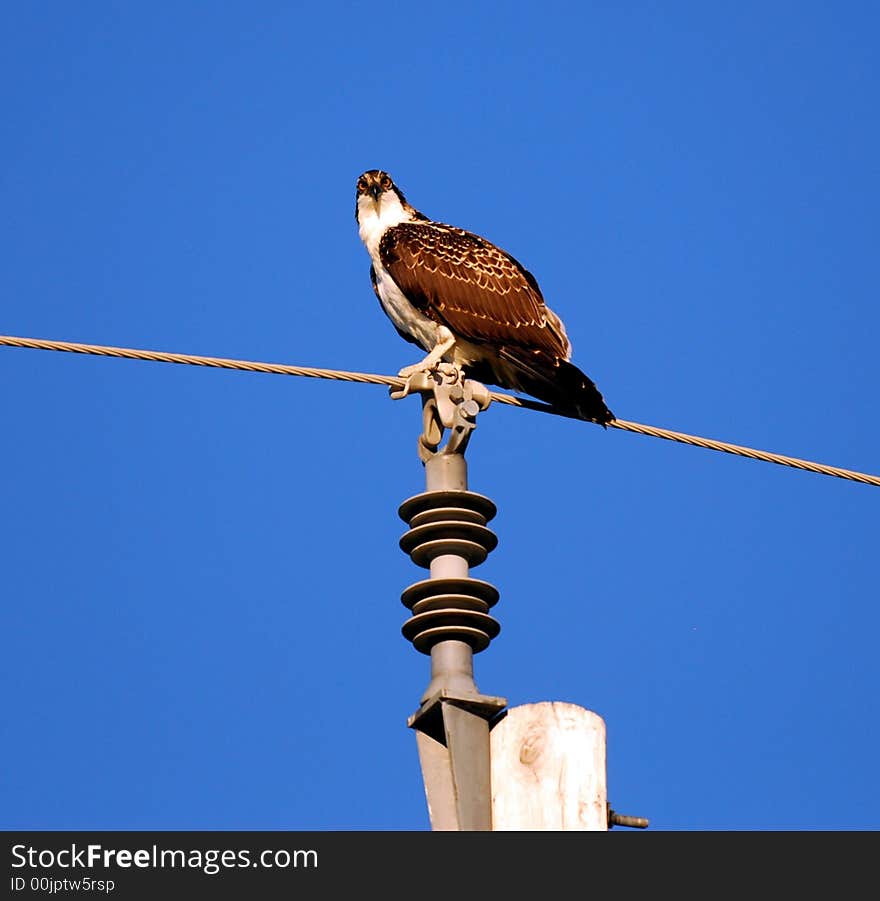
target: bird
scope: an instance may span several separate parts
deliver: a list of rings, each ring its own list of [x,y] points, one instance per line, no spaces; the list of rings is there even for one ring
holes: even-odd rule
[[[451,363],[476,381],[516,390],[548,403],[565,415],[606,426],[615,419],[594,382],[570,361],[572,347],[561,319],[547,306],[535,277],[511,255],[478,234],[430,219],[411,205],[386,171],[371,168],[357,179],[355,216],[360,236],[371,258],[370,282],[382,307],[401,337],[428,352],[423,360],[400,370],[399,375],[406,379],[421,371],[431,371],[442,362]]]

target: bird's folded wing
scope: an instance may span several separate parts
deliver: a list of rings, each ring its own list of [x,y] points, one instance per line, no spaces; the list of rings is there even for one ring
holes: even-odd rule
[[[408,222],[389,228],[382,237],[379,249],[382,264],[410,302],[427,316],[445,325],[458,337],[505,346],[517,346],[543,351],[556,358],[569,359],[570,345],[561,322],[546,306],[534,277],[509,254],[477,235],[449,226],[431,222]]]

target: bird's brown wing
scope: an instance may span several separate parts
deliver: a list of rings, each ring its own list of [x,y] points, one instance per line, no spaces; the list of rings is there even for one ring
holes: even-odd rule
[[[408,222],[389,228],[382,237],[379,252],[382,264],[410,302],[431,319],[445,325],[458,337],[510,348],[524,348],[545,353],[552,358],[568,360],[571,348],[562,323],[546,305],[534,277],[511,256],[481,237],[454,227],[431,222]]]

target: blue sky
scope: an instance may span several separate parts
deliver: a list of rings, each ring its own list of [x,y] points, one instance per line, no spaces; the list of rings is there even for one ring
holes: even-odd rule
[[[520,258],[567,325],[577,363],[595,379],[617,416],[871,472],[880,472],[877,211],[880,206],[880,16],[874,3],[566,3],[376,4],[47,2],[7,4],[0,15],[1,333],[389,373],[417,359],[378,309],[353,218],[355,178],[368,167],[386,168],[421,211],[483,234]],[[401,637],[400,591],[422,574],[398,549],[398,503],[422,489],[417,401],[390,402],[384,389],[0,348],[3,419],[2,605],[0,827],[62,829],[427,829],[414,737],[404,725],[428,680],[428,662]],[[499,586],[502,635],[475,661],[480,689],[515,704],[562,699],[596,710],[608,723],[610,801],[620,811],[650,817],[656,829],[877,827],[879,804],[877,489],[509,408],[485,412],[469,451],[472,488],[496,500],[499,548],[476,573]]]

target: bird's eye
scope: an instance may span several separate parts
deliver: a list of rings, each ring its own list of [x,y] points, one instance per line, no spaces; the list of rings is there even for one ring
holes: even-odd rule
[[[362,178],[357,181],[357,187],[359,192],[365,192],[367,189],[367,185],[365,180]]]
[[[383,176],[381,182],[381,186],[383,190],[387,190],[391,188],[392,183],[390,178],[387,174]]]

